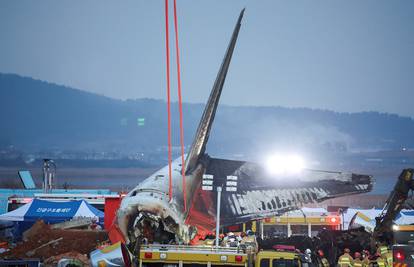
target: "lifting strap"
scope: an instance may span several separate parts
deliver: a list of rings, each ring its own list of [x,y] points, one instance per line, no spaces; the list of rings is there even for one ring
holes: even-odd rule
[[[172,165],[171,167],[172,161],[171,136],[171,119],[170,96],[170,66],[169,43],[169,34],[168,11],[168,0],[165,0],[165,23],[166,31],[165,29],[166,37],[166,66],[167,88],[167,99],[168,133],[168,160],[169,182],[169,192],[168,192],[170,202],[172,199]]]
[[[181,159],[182,163],[181,164],[182,184],[184,204],[184,211],[188,210],[187,209],[187,205],[186,188],[185,166],[184,151],[184,136],[183,127],[182,100],[181,87],[180,64],[178,36],[178,24],[177,15],[176,0],[174,0],[174,18],[175,40],[176,53],[177,75],[178,97],[179,106],[180,128],[180,135],[181,155]]]

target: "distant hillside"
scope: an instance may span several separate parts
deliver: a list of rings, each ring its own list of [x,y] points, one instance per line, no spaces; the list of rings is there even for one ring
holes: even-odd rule
[[[23,150],[32,151],[46,151],[50,149],[105,151],[149,151],[166,146],[166,103],[160,100],[144,99],[121,101],[82,91],[41,81],[9,74],[0,74],[0,147],[11,145]],[[352,113],[341,113],[303,108],[297,109],[278,107],[237,107],[220,105],[210,140],[208,151],[220,154],[235,154],[258,153],[265,150],[287,148],[335,151],[388,149],[398,149],[402,147],[414,148],[414,122],[411,118],[374,112]],[[203,108],[205,104],[183,104],[186,145],[190,145]],[[178,120],[174,119],[174,144],[179,145]],[[175,103],[173,117],[178,118],[177,107]]]

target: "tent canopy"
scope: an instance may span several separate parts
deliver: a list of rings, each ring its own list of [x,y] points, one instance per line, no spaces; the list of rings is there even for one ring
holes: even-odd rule
[[[370,219],[370,222],[374,228],[376,223],[375,218],[381,214],[382,210],[383,209],[376,209],[372,208],[374,209],[348,209],[346,213],[344,213],[344,222],[346,227],[348,227],[351,220],[354,215],[358,212],[362,213],[364,215]],[[412,210],[401,210],[399,214],[397,214],[394,223],[398,225],[413,224],[414,224],[414,211]]]
[[[0,215],[0,221],[18,221],[33,222],[39,219],[41,219],[48,223],[55,223],[69,220],[75,217],[83,217],[96,218],[99,222],[103,222],[104,217],[104,213],[93,207],[84,200],[59,202],[35,199],[19,208],[10,212]]]

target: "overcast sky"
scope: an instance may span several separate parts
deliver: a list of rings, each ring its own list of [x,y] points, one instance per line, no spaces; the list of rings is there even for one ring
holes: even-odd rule
[[[414,117],[414,1],[365,0],[333,1],[302,0],[292,1],[208,1],[178,0],[179,26],[183,88],[183,100],[187,102],[205,102],[214,80],[240,10],[246,6],[245,16],[222,97],[221,103],[235,105],[262,105],[318,108],[350,112],[371,110],[396,113]],[[0,3],[0,72],[18,74],[69,86],[120,99],[147,97],[165,99],[165,41],[164,0],[142,1],[54,1],[2,1]]]

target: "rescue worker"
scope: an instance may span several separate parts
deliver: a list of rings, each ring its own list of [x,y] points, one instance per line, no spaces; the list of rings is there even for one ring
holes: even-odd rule
[[[327,259],[325,258],[324,253],[322,250],[318,250],[318,254],[320,258],[320,262],[319,266],[322,267],[330,267],[330,265]]]
[[[310,249],[308,247],[305,251],[305,253],[306,257],[310,264],[311,262],[312,264],[312,253]]]
[[[223,233],[219,235],[220,242],[221,240],[222,242],[225,236]]]
[[[208,232],[205,237],[204,240],[204,245],[211,246],[215,244],[215,234],[211,232]]]
[[[235,234],[231,232],[230,231],[224,239],[223,238],[223,243],[224,243],[226,247],[238,247],[238,244],[239,242]]]
[[[388,267],[392,267],[393,265],[393,254],[391,250],[387,250],[387,253],[385,255],[386,264]]]
[[[356,267],[362,267],[363,265],[363,263],[361,259],[361,253],[359,252],[355,252],[354,255],[354,259],[353,266]]]
[[[351,255],[350,254],[350,249],[346,248],[344,250],[344,254],[339,257],[338,262],[338,267],[352,267],[353,265],[353,259]]]
[[[388,248],[385,246],[379,246],[377,249],[377,253],[381,256],[385,255],[388,251]]]
[[[370,264],[370,252],[367,250],[363,250],[363,259],[362,264],[363,262],[363,267],[368,267]]]
[[[375,255],[376,257],[377,255],[376,262],[378,266],[379,267],[386,267],[386,261],[382,258],[380,253],[377,252]]]
[[[239,244],[243,239],[243,236],[242,235],[243,233],[238,233],[240,234],[236,235],[236,240]]]
[[[253,231],[251,230],[247,230],[246,233],[247,236],[254,236],[255,235]]]
[[[97,221],[99,221],[95,218],[93,218],[89,227],[92,230],[102,230],[102,228],[98,223]]]
[[[377,253],[381,255],[380,256],[385,262],[386,266],[390,266],[391,267],[393,266],[392,261],[393,263],[393,256],[391,252],[390,252],[386,246],[381,246],[377,249]]]

